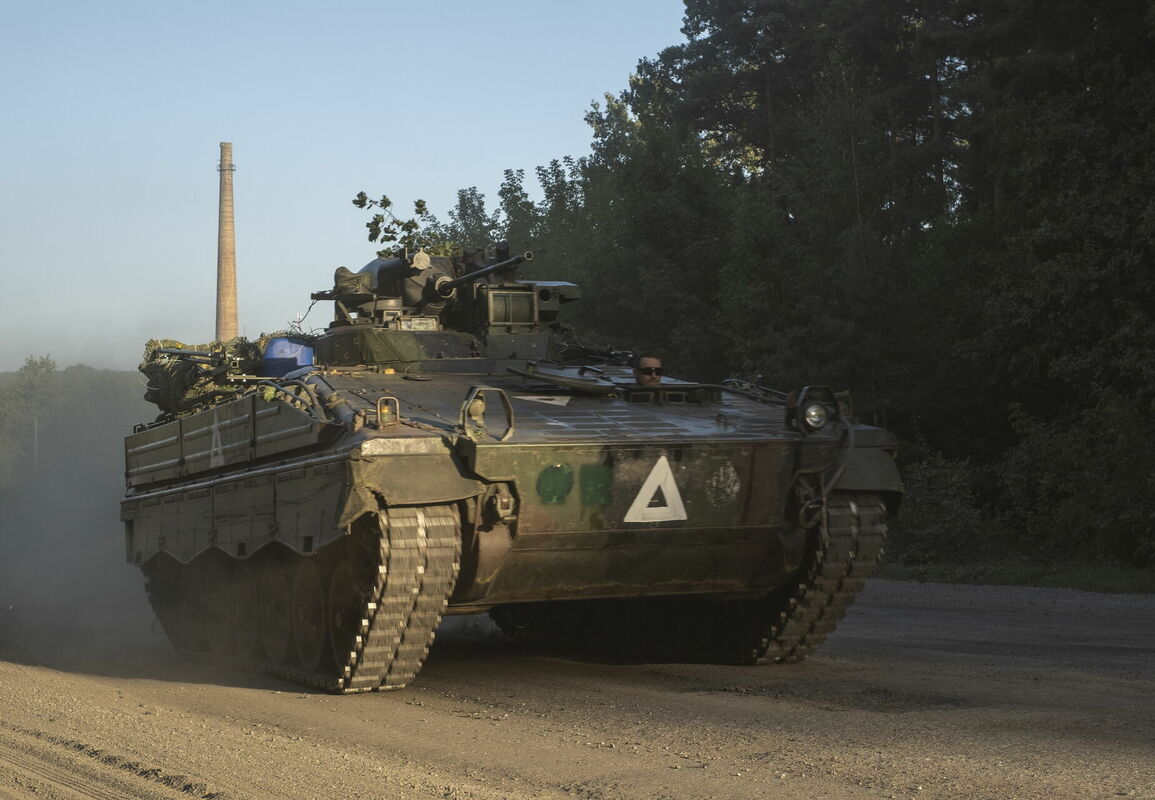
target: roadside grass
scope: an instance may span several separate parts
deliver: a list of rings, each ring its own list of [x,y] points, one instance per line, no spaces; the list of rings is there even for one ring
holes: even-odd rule
[[[1051,588],[1067,588],[1093,592],[1155,594],[1155,567],[1139,568],[1109,563],[1051,563],[1019,556],[996,560],[908,565],[900,562],[884,561],[875,575],[883,579],[964,584],[1031,586]]]

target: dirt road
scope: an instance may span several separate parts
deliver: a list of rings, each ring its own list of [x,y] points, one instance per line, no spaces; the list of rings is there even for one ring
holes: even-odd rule
[[[689,665],[606,665],[522,652],[498,637],[481,617],[450,620],[416,684],[400,692],[342,697],[310,693],[270,678],[181,662],[151,625],[142,603],[111,606],[94,596],[63,609],[23,605],[0,607],[0,800],[99,798],[228,798],[234,800],[317,798],[605,798],[990,798],[1155,798],[1155,598],[1013,588],[967,587],[874,581],[828,644],[802,665],[753,668]]]

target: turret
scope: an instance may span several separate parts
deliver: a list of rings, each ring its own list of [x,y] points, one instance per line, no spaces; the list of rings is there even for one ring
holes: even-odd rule
[[[567,282],[517,281],[515,268],[534,257],[530,252],[510,257],[508,246],[498,246],[498,260],[490,264],[471,251],[462,259],[431,256],[419,250],[415,255],[376,259],[355,272],[342,267],[336,270],[333,290],[313,293],[312,299],[334,301],[334,321],[316,343],[318,362],[337,365],[408,363],[467,358],[524,360],[549,357],[553,328],[561,305],[581,297],[577,286]]]

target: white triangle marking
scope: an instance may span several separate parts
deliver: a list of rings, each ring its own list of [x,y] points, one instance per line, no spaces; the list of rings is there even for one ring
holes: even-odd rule
[[[687,519],[683,502],[667,458],[664,454],[658,460],[649,474],[623,519],[626,522],[652,522],[682,520]],[[651,506],[650,503],[660,489],[665,502],[665,506]]]

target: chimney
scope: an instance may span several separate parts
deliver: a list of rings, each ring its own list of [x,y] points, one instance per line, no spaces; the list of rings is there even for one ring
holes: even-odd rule
[[[220,162],[218,168],[220,176],[217,283],[216,340],[226,341],[237,336],[237,302],[233,186],[233,174],[235,167],[232,161],[232,142],[220,142]]]

